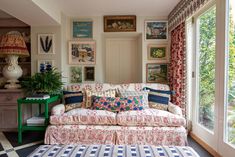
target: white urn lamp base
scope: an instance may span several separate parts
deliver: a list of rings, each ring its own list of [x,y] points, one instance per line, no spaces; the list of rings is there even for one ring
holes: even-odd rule
[[[20,78],[21,77],[23,72],[22,71],[21,67],[18,64],[18,56],[16,55],[8,55],[6,59],[7,64],[8,65],[4,66],[3,71],[3,76],[8,80],[6,81],[10,83],[8,84],[7,85],[6,83],[5,88],[10,89],[15,89],[20,88],[22,87],[18,84],[16,83],[19,83],[18,78]]]

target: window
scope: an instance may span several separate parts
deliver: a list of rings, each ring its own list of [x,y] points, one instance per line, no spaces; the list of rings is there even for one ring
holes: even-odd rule
[[[198,112],[198,120],[199,124],[212,131],[214,128],[214,116],[215,94],[215,57],[216,27],[216,10],[214,6],[213,8],[207,11],[197,18],[197,74],[197,89],[198,107],[199,105]]]
[[[225,128],[226,138],[226,142],[235,146],[235,2],[234,0],[230,0],[229,3],[229,15],[228,32],[228,46],[227,65],[227,91],[227,99],[226,112],[225,110],[227,117],[227,123]]]

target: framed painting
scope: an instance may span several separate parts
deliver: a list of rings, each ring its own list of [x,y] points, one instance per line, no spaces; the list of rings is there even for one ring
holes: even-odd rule
[[[69,64],[95,64],[96,56],[96,46],[95,41],[70,41],[69,44],[68,56],[69,60]]]
[[[53,54],[55,53],[54,48],[54,34],[38,34],[38,54]]]
[[[135,32],[136,30],[136,16],[134,15],[123,15],[121,16],[104,16],[104,32]]]
[[[148,40],[165,40],[165,42],[168,38],[168,22],[166,21],[145,21],[145,39]]]
[[[169,82],[167,80],[167,74],[168,68],[167,64],[160,64],[152,63],[148,63],[146,66],[146,82],[149,83],[165,83]]]
[[[148,45],[148,59],[151,60],[156,60],[158,62],[168,62],[169,58],[168,49],[167,45],[159,45],[155,44],[152,44]]]
[[[91,39],[93,38],[93,22],[91,21],[85,21],[77,20],[73,20],[72,23],[72,37],[75,38]]]
[[[82,67],[80,66],[74,66],[70,67],[70,83],[82,83]]]
[[[38,60],[38,72],[44,72],[46,69],[51,68],[54,66],[54,60]]]
[[[84,76],[84,81],[95,81],[95,67],[93,66],[85,66],[84,69],[84,74],[83,72]]]

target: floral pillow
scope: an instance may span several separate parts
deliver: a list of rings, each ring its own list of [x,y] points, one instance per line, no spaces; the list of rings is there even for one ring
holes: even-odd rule
[[[93,102],[93,109],[100,110],[106,110],[115,112],[131,110],[142,110],[143,108],[143,96],[130,96],[128,97],[94,97]]]

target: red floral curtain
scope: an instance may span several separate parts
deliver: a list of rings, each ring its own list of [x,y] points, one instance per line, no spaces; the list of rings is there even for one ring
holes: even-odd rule
[[[185,86],[186,80],[186,63],[185,44],[185,22],[183,22],[173,30],[171,32],[171,60],[169,68],[169,78],[170,86],[173,91],[175,91],[175,93],[172,97],[172,102],[177,105],[181,107],[183,111],[184,116],[185,115],[186,105],[185,91],[186,85]]]

